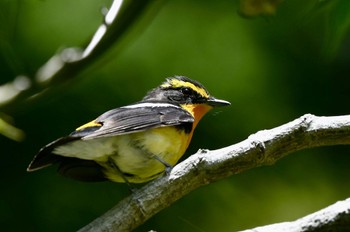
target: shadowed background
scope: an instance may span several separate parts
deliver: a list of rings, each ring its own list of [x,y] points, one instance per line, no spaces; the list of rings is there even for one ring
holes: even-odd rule
[[[15,107],[9,108],[6,114],[12,117],[15,125],[27,134],[23,142],[16,142],[5,137],[0,137],[1,159],[0,224],[5,231],[72,231],[80,228],[110,208],[130,193],[126,185],[107,182],[90,184],[75,181],[58,176],[54,166],[31,174],[26,172],[27,166],[40,147],[61,136],[68,134],[76,128],[110,109],[138,101],[150,90],[172,75],[184,75],[199,81],[206,86],[212,95],[231,102],[232,106],[211,111],[198,126],[186,157],[200,148],[215,149],[238,142],[259,130],[276,127],[307,113],[326,116],[349,114],[350,83],[349,72],[350,37],[347,31],[350,20],[350,5],[347,0],[333,0],[325,1],[309,0],[285,1],[279,5],[274,15],[249,18],[240,16],[245,14],[238,1],[218,1],[181,0],[165,2],[143,31],[133,32],[132,36],[125,37],[123,44],[114,48],[94,66],[74,81],[56,88],[44,98]],[[290,155],[272,166],[259,168],[231,177],[194,191],[148,221],[137,231],[216,231],[234,231],[276,222],[293,220],[350,196],[350,146],[341,146],[307,150]],[[1,0],[0,5],[0,85],[5,83],[22,74],[33,76],[39,67],[63,47],[85,46],[102,20],[101,8],[110,6],[111,1],[76,0],[16,1]]]

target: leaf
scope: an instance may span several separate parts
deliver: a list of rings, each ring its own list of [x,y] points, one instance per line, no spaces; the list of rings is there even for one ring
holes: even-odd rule
[[[334,3],[332,8],[330,9],[328,23],[328,27],[326,45],[326,57],[330,58],[334,57],[338,52],[344,39],[348,32],[350,27],[350,0],[336,0]]]
[[[245,17],[251,17],[265,15],[274,15],[276,11],[278,6],[283,0],[240,0],[240,4],[239,11],[240,15],[244,16]]]
[[[0,118],[0,134],[1,134],[13,140],[18,141],[18,142],[23,140],[25,136],[24,132],[21,130],[15,127],[6,121],[2,118]]]

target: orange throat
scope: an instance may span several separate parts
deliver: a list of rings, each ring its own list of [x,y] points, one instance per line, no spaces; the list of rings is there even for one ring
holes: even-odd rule
[[[199,104],[185,105],[186,104],[182,105],[182,108],[186,109],[194,118],[194,121],[192,131],[194,130],[198,123],[205,114],[212,109],[212,106],[211,106],[204,104]]]
[[[185,150],[186,150],[192,138],[193,133],[198,123],[205,114],[212,109],[212,107],[208,105],[202,104],[194,104],[192,105],[182,105],[182,109],[183,108],[189,112],[194,118],[194,121],[192,129],[189,135],[188,134],[188,138]]]

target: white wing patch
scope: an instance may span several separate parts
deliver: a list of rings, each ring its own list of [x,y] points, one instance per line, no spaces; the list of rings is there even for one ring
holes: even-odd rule
[[[171,104],[167,103],[137,103],[139,104],[135,104],[122,107],[120,108],[138,108],[149,107],[153,108],[160,107],[165,107],[180,108],[181,110],[181,107]]]

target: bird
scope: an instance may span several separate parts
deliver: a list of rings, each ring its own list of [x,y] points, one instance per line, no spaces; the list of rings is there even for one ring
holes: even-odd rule
[[[169,172],[184,154],[190,143],[195,128],[203,116],[212,109],[216,107],[230,105],[230,102],[213,97],[201,83],[184,76],[174,76],[168,78],[159,86],[149,91],[141,101],[107,111],[95,119],[79,127],[67,136],[59,138],[43,147],[40,150],[30,163],[27,169],[29,173],[55,164],[59,165],[57,170],[60,175],[81,181],[93,182],[110,180],[114,182],[138,184],[147,182]]]

